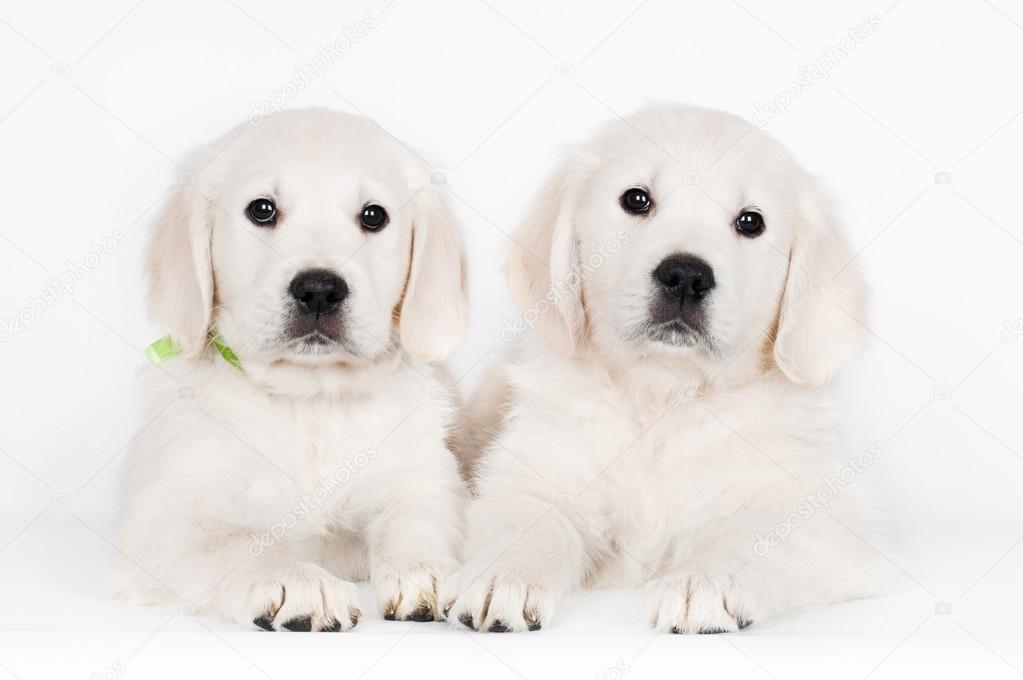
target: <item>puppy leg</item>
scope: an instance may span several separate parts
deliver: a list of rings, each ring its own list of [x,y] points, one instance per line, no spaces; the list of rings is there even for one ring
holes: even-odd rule
[[[651,580],[647,586],[647,596],[651,613],[650,626],[656,630],[677,633],[713,633],[734,632],[752,624],[755,605],[731,575],[726,574],[688,573],[682,572]]]
[[[185,611],[220,617],[247,627],[278,631],[340,631],[352,629],[361,615],[355,585],[320,567],[329,538],[287,540],[268,545],[258,542],[259,532],[234,529],[212,530],[219,523],[211,519],[187,521],[184,517],[172,522],[152,524],[134,524],[125,538],[122,558],[116,566],[110,584],[114,595],[139,602],[154,603],[177,602]]]
[[[813,609],[835,602],[868,595],[875,591],[880,581],[879,563],[875,552],[860,536],[869,534],[868,528],[854,534],[828,514],[812,517],[789,535],[786,541],[767,548],[756,538],[767,532],[765,519],[776,515],[739,514],[714,524],[677,542],[682,547],[659,576],[651,579],[647,585],[651,626],[658,630],[680,633],[713,633],[738,631],[754,622],[791,612]]]
[[[361,614],[354,584],[340,579],[312,562],[296,562],[266,565],[250,570],[238,577],[233,577],[227,588],[229,594],[222,603],[228,610],[231,619],[238,623],[272,631],[306,632],[310,631],[333,632],[350,630],[357,624]]]
[[[442,596],[449,621],[456,626],[491,632],[516,632],[537,630],[548,624],[560,599],[581,580],[584,550],[582,537],[567,517],[550,504],[519,497],[491,497],[479,499],[469,507],[470,526],[467,547],[469,558],[466,564],[450,578]]]
[[[394,620],[431,621],[444,619],[438,603],[438,592],[445,579],[457,566],[456,547],[461,535],[461,508],[464,501],[456,477],[452,475],[450,483],[431,485],[424,483],[422,488],[430,489],[429,493],[416,497],[417,491],[410,491],[410,497],[386,510],[367,528],[368,539],[370,578],[376,594],[378,606],[385,619]]]
[[[240,560],[230,544],[221,546],[220,555],[211,557],[216,560],[219,573],[213,573],[218,579],[200,606],[200,613],[217,615],[245,626],[271,631],[307,632],[311,631],[334,632],[350,630],[357,624],[362,614],[355,585],[322,567],[326,538],[283,541],[261,552],[252,552],[253,543],[249,543],[245,554]],[[229,562],[234,568],[223,570]]]

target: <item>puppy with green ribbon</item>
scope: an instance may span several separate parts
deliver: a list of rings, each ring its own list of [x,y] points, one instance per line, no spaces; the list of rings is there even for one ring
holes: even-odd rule
[[[165,334],[146,350],[147,411],[125,462],[118,560],[109,579],[114,595],[134,602],[167,604],[267,631],[346,631],[367,611],[396,620],[440,620],[437,591],[455,567],[466,491],[456,460],[446,445],[456,417],[457,396],[438,363],[459,341],[468,320],[465,265],[458,227],[427,165],[370,120],[322,109],[282,112],[255,125],[243,124],[193,154],[153,226],[148,258],[150,312]],[[376,606],[361,602],[355,582],[369,580]]]

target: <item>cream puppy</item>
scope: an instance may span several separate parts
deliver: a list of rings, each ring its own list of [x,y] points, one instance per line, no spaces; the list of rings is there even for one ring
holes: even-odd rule
[[[877,578],[871,518],[838,452],[836,404],[827,383],[864,347],[865,288],[835,213],[821,187],[774,139],[735,116],[693,107],[660,105],[608,125],[553,175],[512,245],[505,273],[523,316],[506,326],[506,340],[535,325],[537,331],[516,342],[472,402],[472,430],[463,440],[485,447],[473,481],[478,495],[469,507],[465,565],[448,581],[441,598],[453,623],[485,631],[532,631],[548,624],[563,596],[579,586],[646,587],[649,623],[656,629],[681,633],[732,632],[761,619],[870,593]]]
[[[429,171],[403,146],[369,120],[321,109],[279,113],[256,126],[242,125],[195,154],[157,221],[149,250],[150,309],[171,337],[151,349],[159,364],[145,369],[147,415],[128,456],[123,481],[123,528],[111,585],[117,595],[141,603],[176,603],[187,609],[270,630],[348,630],[357,623],[361,608],[352,581],[369,579],[386,618],[425,620],[438,618],[436,588],[456,565],[464,493],[456,462],[445,443],[456,399],[434,363],[455,344],[467,323],[466,278],[458,228],[442,197],[430,183]]]

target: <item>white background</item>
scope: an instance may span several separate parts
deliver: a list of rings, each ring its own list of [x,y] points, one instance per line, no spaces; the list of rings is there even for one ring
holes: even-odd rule
[[[1023,237],[1019,151],[1023,142],[1023,4],[1017,1],[703,2],[646,1],[535,3],[502,0],[279,3],[236,0],[49,3],[2,0],[0,11],[0,322],[0,495],[0,678],[219,675],[282,678],[328,676],[640,677],[695,672],[723,677],[933,677],[936,673],[989,677],[1023,676],[1023,456]],[[154,207],[179,175],[175,163],[188,149],[242,120],[296,78],[296,70],[369,15],[375,26],[283,105],[323,105],[368,115],[424,154],[445,177],[472,254],[472,332],[450,363],[468,386],[513,311],[496,268],[499,251],[563,148],[605,121],[653,100],[685,101],[729,110],[746,117],[790,87],[793,96],[766,126],[836,190],[875,294],[871,350],[845,377],[849,456],[879,445],[883,455],[855,482],[874,486],[886,509],[892,544],[878,547],[892,566],[892,590],[884,597],[839,605],[822,612],[763,623],[731,636],[650,636],[639,592],[585,593],[569,601],[549,630],[519,637],[457,633],[439,624],[392,623],[368,617],[352,635],[289,636],[248,633],[219,622],[106,602],[99,587],[112,547],[115,482],[124,449],[141,426],[134,372],[143,360],[139,351],[164,331],[146,323],[140,258]],[[873,13],[881,27],[843,54],[830,50]],[[798,85],[801,68],[827,54],[831,75]],[[45,282],[78,271],[70,289],[42,304]],[[111,236],[124,242],[100,259],[88,255]],[[11,332],[11,320],[20,316],[31,328]]]

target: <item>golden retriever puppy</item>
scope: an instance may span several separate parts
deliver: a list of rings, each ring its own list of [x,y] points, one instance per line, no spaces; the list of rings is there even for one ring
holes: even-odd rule
[[[145,425],[131,447],[123,481],[122,553],[110,581],[115,594],[140,603],[173,603],[242,624],[277,631],[335,631],[353,628],[362,611],[352,581],[370,579],[385,618],[438,620],[436,589],[455,566],[465,494],[455,459],[445,445],[456,399],[434,363],[455,345],[467,322],[466,274],[457,224],[425,168],[405,147],[369,120],[319,108],[278,113],[256,126],[243,124],[190,158],[191,178],[177,186],[158,218],[149,251],[150,308],[169,335],[149,349],[156,364],[143,371],[147,389]]]
[[[453,625],[498,632],[534,630],[547,625],[565,595],[581,586],[646,587],[649,624],[658,630],[686,633],[734,632],[752,622],[872,592],[877,578],[871,516],[838,453],[837,408],[828,383],[864,346],[865,286],[842,232],[841,222],[820,185],[771,136],[730,114],[688,106],[655,106],[607,125],[552,175],[512,245],[505,273],[523,315],[504,329],[512,346],[470,405],[471,431],[462,439],[484,449],[475,464],[476,497],[468,508],[464,566],[447,581],[442,598]]]

